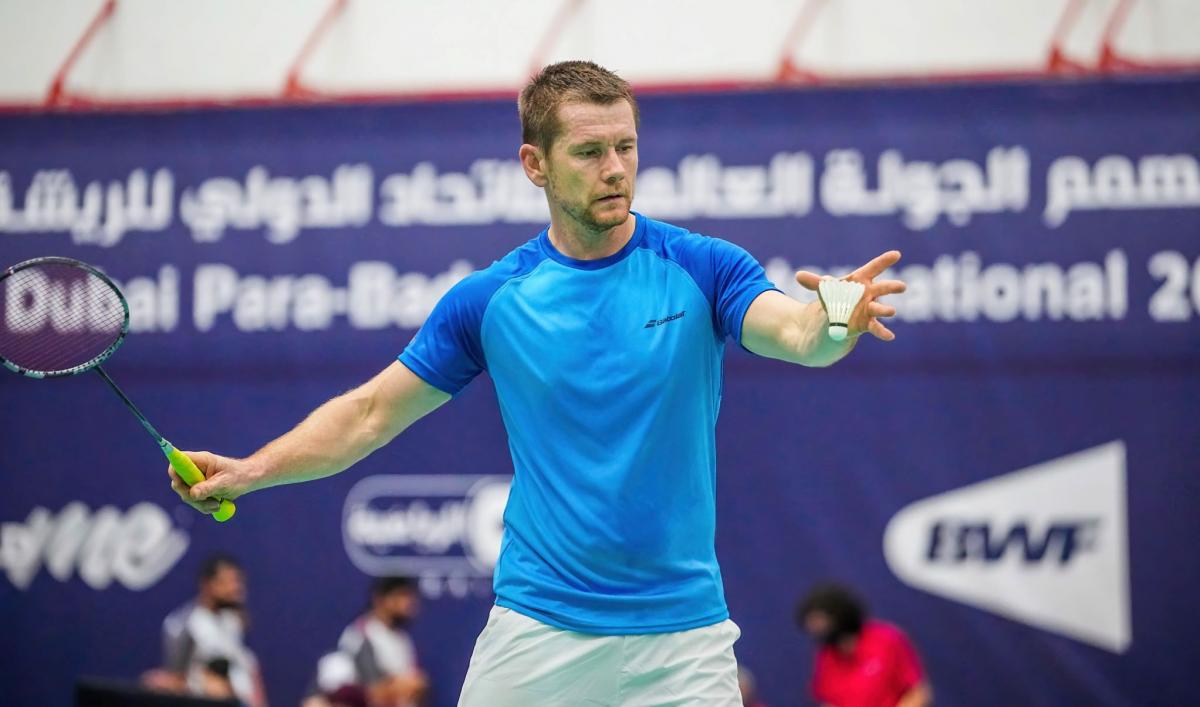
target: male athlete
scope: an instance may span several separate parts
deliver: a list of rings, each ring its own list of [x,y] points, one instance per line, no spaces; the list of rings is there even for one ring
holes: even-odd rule
[[[559,705],[740,705],[733,645],[741,632],[730,622],[715,552],[715,425],[720,401],[724,342],[730,338],[756,354],[812,366],[826,366],[846,355],[862,332],[888,341],[895,337],[878,319],[896,313],[876,298],[904,291],[901,281],[872,281],[901,257],[893,250],[848,276],[867,285],[843,342],[832,341],[821,303],[802,304],[775,290],[754,258],[737,246],[631,212],[638,161],[638,107],[627,83],[594,63],[573,61],[548,66],[525,87],[518,102],[524,140],[518,154],[529,180],[544,189],[552,217],[548,228],[489,267],[464,279],[445,296],[397,361],[364,385],[322,405],[298,426],[245,460],[190,452],[208,479],[189,490],[172,474],[173,488],[196,509],[212,514],[218,501],[268,487],[324,477],[344,470],[450,399],[486,368],[495,384],[515,469],[494,583],[497,602],[476,645],[459,702],[464,707]],[[815,290],[820,277],[800,271],[797,282]]]

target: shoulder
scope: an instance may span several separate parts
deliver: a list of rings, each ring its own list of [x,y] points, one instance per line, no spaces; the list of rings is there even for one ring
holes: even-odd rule
[[[644,237],[641,247],[653,251],[665,258],[675,260],[692,256],[711,248],[711,244],[714,239],[679,226],[648,218],[638,214],[638,218],[642,219],[645,225]]]
[[[483,309],[495,293],[509,281],[523,277],[534,271],[547,258],[539,243],[539,236],[521,245],[487,267],[472,273],[452,287],[447,293],[445,299],[457,305]]]
[[[172,635],[178,635],[183,633],[188,625],[189,618],[194,611],[196,605],[192,602],[188,602],[174,610],[165,617],[163,621],[163,629],[165,633]]]
[[[365,641],[365,633],[364,629],[366,622],[366,617],[359,617],[345,628],[341,634],[338,641],[338,648],[339,650],[352,655],[357,653],[362,647]]]
[[[911,646],[911,642],[905,632],[894,624],[885,621],[870,619],[864,628],[864,634],[868,635],[872,641],[880,645],[891,647],[900,647],[907,648]]]
[[[710,269],[717,268],[730,261],[752,257],[743,248],[723,239],[694,232],[679,226],[643,217],[646,224],[646,229],[642,247],[654,251],[663,258],[676,262],[690,271],[701,268]]]

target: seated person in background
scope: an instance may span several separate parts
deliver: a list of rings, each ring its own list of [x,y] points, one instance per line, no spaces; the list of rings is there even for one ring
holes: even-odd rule
[[[834,583],[816,586],[798,605],[795,616],[797,625],[819,643],[812,684],[813,695],[820,703],[837,707],[926,707],[932,703],[932,692],[926,680],[914,647],[902,631],[891,624],[868,618],[865,606],[848,588]]]
[[[427,678],[419,668],[414,644],[405,629],[415,616],[419,607],[419,597],[414,580],[406,577],[386,577],[377,579],[372,585],[369,610],[344,630],[338,642],[338,652],[322,658],[318,671],[318,687],[324,691],[336,690],[341,685],[332,685],[330,679],[322,680],[322,672],[327,676],[336,671],[331,671],[336,655],[340,654],[349,658],[357,684],[365,689],[371,707],[410,707],[424,703],[429,688]]]
[[[359,683],[357,671],[352,657],[340,651],[334,651],[323,656],[318,660],[317,675],[314,687],[302,703],[301,707],[373,707],[368,701],[367,690]]]
[[[163,621],[164,667],[144,674],[142,684],[151,689],[213,698],[234,697],[249,707],[266,707],[265,691],[255,656],[243,641],[246,624],[244,607],[246,594],[244,574],[239,563],[229,555],[213,555],[203,563],[199,575],[199,591],[197,597],[168,615]]]

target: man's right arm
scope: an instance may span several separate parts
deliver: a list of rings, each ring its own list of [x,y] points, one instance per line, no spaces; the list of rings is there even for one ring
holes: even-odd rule
[[[207,480],[189,489],[170,469],[172,487],[184,501],[198,510],[211,514],[217,510],[220,499],[233,499],[255,490],[330,476],[344,470],[391,440],[413,423],[449,400],[451,396],[427,383],[397,360],[366,383],[321,405],[296,427],[245,459],[236,459],[205,452],[185,452],[205,475]]]

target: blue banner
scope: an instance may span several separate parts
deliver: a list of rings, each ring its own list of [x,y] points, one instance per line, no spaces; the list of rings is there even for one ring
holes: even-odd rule
[[[812,648],[791,622],[795,599],[818,579],[840,578],[861,590],[876,615],[904,627],[918,647],[940,705],[1189,703],[1200,622],[1183,590],[1200,582],[1192,541],[1200,528],[1200,81],[1192,78],[1090,82],[789,91],[644,97],[636,210],[744,245],[793,296],[810,298],[791,281],[797,268],[840,274],[893,247],[905,254],[892,274],[908,282],[891,344],[863,340],[851,357],[829,369],[802,369],[730,350],[719,434],[718,548],[732,614],[744,631],[736,650],[769,705],[807,704]],[[128,114],[0,116],[0,267],[40,255],[69,255],[100,266],[123,286],[131,305],[131,335],[106,368],[166,436],[181,447],[244,456],[298,422],[310,409],[389,365],[449,286],[542,230],[546,203],[515,160],[520,135],[512,102],[466,102]],[[11,705],[67,704],[77,675],[133,677],[159,663],[161,618],[194,593],[196,566],[212,550],[238,553],[248,567],[250,635],[273,704],[295,704],[343,627],[362,610],[371,575],[418,575],[425,607],[412,632],[438,705],[454,705],[475,637],[485,621],[511,465],[492,387],[486,378],[344,475],[245,497],[233,522],[218,526],[173,500],[156,447],[95,375],[39,382],[6,373],[0,380],[0,621],[0,671]],[[53,302],[3,302],[54,322]]]

